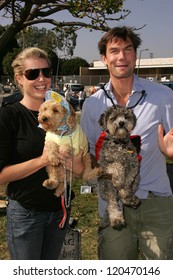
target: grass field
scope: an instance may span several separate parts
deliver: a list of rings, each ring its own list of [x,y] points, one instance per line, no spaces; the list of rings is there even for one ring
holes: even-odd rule
[[[72,215],[76,220],[77,218],[77,225],[76,227],[81,230],[81,243],[82,259],[87,260],[96,260],[97,258],[97,232],[99,221],[98,215],[97,200],[97,194],[92,193],[90,194],[80,194],[80,187],[82,183],[83,182],[79,182],[75,185],[74,189],[76,197],[75,198],[72,202]]]
[[[73,190],[75,193],[75,198],[72,202],[72,208],[71,215],[75,220],[76,224],[75,228],[79,229],[81,232],[81,255],[83,260],[97,260],[97,230],[99,221],[98,217],[97,206],[97,194],[91,193],[93,194],[80,194],[80,187],[83,182],[79,180],[74,183]],[[7,247],[5,235],[6,227],[6,212],[0,212],[0,260],[5,260],[10,259]],[[0,200],[5,198],[4,192],[4,187],[0,186]]]

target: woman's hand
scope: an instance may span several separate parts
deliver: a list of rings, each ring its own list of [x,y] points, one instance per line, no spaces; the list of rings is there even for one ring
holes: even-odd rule
[[[61,164],[63,164],[67,170],[71,170],[71,167],[73,167],[73,171],[76,175],[80,175],[82,174],[84,170],[84,166],[82,158],[83,158],[83,150],[81,149],[77,155],[73,156],[72,157],[70,150],[68,153],[64,147],[61,147],[56,155],[56,156],[54,155]],[[40,160],[43,167],[48,165],[50,164],[48,154],[49,150],[46,146],[46,144],[45,144],[42,155],[40,156]]]
[[[158,144],[160,149],[162,153],[168,157],[172,158],[173,156],[173,128],[171,128],[169,132],[164,136],[164,130],[162,125],[160,124],[158,127]]]
[[[40,159],[42,166],[43,167],[44,167],[50,164],[48,158],[46,145],[45,144],[41,157],[40,155]]]
[[[62,150],[59,155],[59,160],[60,158],[61,164],[63,164],[66,168],[68,170],[72,169],[71,168],[72,165],[73,167],[73,172],[78,175],[80,175],[82,174],[84,170],[84,166],[82,158],[83,158],[83,150],[80,150],[78,154],[72,157],[71,154],[68,153]],[[73,159],[73,163],[72,161]]]

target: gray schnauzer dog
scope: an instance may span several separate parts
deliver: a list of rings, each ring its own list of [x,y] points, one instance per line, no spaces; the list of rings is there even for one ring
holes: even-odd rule
[[[100,176],[99,181],[99,190],[101,198],[107,202],[107,209],[105,215],[100,222],[100,228],[104,228],[110,225],[115,228],[120,228],[126,224],[123,214],[123,204],[130,207],[137,208],[141,201],[135,196],[135,192],[138,186],[140,178],[139,175],[139,169],[140,165],[137,151],[130,138],[130,133],[134,128],[136,124],[136,117],[132,110],[118,105],[119,106],[109,108],[100,116],[99,123],[103,131],[105,131],[106,135],[102,143],[102,146],[99,152],[99,156],[98,163],[102,169],[103,175]]]

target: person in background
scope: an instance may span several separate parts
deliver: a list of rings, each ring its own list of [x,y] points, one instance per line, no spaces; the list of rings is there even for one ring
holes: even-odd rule
[[[94,86],[91,86],[90,89],[90,95],[94,94],[97,90],[96,89]]]
[[[42,129],[38,127],[38,111],[40,106],[44,100],[46,91],[49,90],[51,83],[51,73],[50,62],[46,52],[38,48],[33,47],[25,49],[17,55],[12,64],[15,80],[23,95],[23,100],[7,107],[1,107],[0,112],[0,185],[8,184],[7,189],[8,204],[7,209],[7,242],[12,260],[54,260],[58,259],[68,226],[69,212],[67,208],[67,220],[63,228],[59,227],[64,216],[64,212],[61,203],[61,197],[56,197],[53,190],[49,190],[42,186],[43,181],[48,177],[45,167],[49,164],[47,156],[46,147],[44,147],[45,133]],[[82,155],[79,154],[73,158],[73,169],[78,174],[82,173],[84,168],[81,159]],[[63,163],[66,156],[66,168],[70,168],[71,164],[71,158],[67,153],[59,156]]]
[[[101,39],[98,46],[103,62],[108,68],[110,76],[109,82],[101,89],[85,101],[82,112],[81,121],[81,125],[88,138],[90,149],[93,159],[95,159],[95,145],[102,131],[98,123],[101,114],[109,107],[117,104],[132,108],[137,118],[137,122],[136,126],[132,132],[133,135],[140,135],[141,139],[141,150],[140,154],[142,158],[140,165],[140,183],[136,192],[136,196],[142,201],[138,208],[134,209],[130,207],[124,206],[123,209],[126,222],[126,226],[118,230],[109,226],[103,229],[99,228],[98,237],[98,253],[99,259],[120,260],[133,260],[138,259],[140,250],[142,258],[149,259],[173,259],[173,197],[168,176],[166,170],[166,165],[165,158],[158,146],[158,125],[162,123],[166,133],[173,127],[173,97],[172,90],[160,84],[141,78],[134,74],[137,56],[137,50],[141,43],[141,37],[130,27],[126,26],[111,28]],[[99,183],[98,186],[98,205],[100,219],[105,214],[106,206],[106,202],[102,200],[99,194]]]
[[[84,90],[84,89],[80,91],[78,95],[78,98],[80,110],[82,110],[83,104],[85,100],[86,96],[86,94]]]
[[[55,87],[55,88],[57,91],[61,89],[60,88],[58,82],[56,82]]]
[[[70,89],[70,86],[68,85],[67,84],[66,89],[64,95],[66,100],[69,102],[70,102],[70,97],[72,93]]]

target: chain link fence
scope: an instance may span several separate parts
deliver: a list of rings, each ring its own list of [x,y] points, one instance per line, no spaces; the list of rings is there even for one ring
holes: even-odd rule
[[[52,87],[55,87],[56,84],[59,83],[58,84],[61,89],[63,89],[63,85],[66,83],[77,83],[82,84],[86,87],[89,87],[98,85],[100,83],[107,83],[109,80],[109,75],[71,75],[67,76],[52,76]],[[173,76],[172,74],[168,74],[164,75],[165,74],[161,74],[159,75],[149,75],[139,75],[140,77],[147,78],[151,80],[153,79],[154,80],[160,81],[164,80],[165,81],[169,80],[171,81],[173,80]],[[0,83],[7,88],[7,87],[11,88],[10,87],[14,86],[14,82],[13,77],[7,76],[1,76],[0,79]]]

